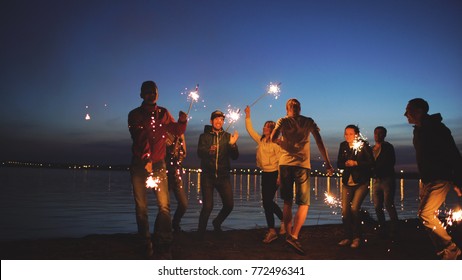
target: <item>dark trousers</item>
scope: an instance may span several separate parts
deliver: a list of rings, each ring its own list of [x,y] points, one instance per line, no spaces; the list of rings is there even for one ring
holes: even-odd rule
[[[395,235],[397,228],[398,217],[396,209],[394,202],[395,192],[396,186],[394,177],[386,177],[384,178],[375,178],[373,181],[373,200],[378,221],[378,223],[383,231],[385,222],[385,217],[384,208],[386,209],[389,215],[390,219],[391,231],[391,235]]]
[[[181,220],[185,213],[188,206],[188,201],[187,197],[186,192],[183,185],[182,174],[183,170],[181,166],[175,166],[171,167],[168,167],[168,181],[169,189],[174,195],[177,202],[177,207],[174,214],[172,222],[172,226],[174,230],[180,230],[180,224]]]
[[[220,196],[223,204],[222,208],[214,220],[214,226],[220,226],[232,211],[234,206],[234,201],[232,189],[230,180],[229,176],[216,178],[212,175],[206,174],[202,174],[200,180],[201,184],[202,200],[202,208],[200,213],[198,229],[199,232],[205,232],[206,230],[209,217],[213,209],[213,197],[214,189],[216,189]]]
[[[278,205],[274,200],[274,197],[276,193],[278,188],[277,184],[278,170],[273,172],[262,172],[261,181],[261,186],[263,206],[268,227],[269,228],[275,228],[275,223],[274,214],[282,221],[283,215],[282,211]]]

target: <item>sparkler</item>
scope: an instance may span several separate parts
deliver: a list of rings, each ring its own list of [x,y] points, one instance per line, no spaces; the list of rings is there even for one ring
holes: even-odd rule
[[[154,177],[152,172],[151,172],[146,181],[146,188],[152,188],[150,189],[158,190],[158,185],[160,182],[160,178],[158,177]]]
[[[258,101],[267,95],[273,95],[277,100],[280,95],[281,90],[280,88],[281,82],[280,82],[276,84],[270,83],[267,88],[267,92],[266,92],[263,94],[250,105],[248,106],[251,107],[257,103]]]
[[[187,115],[189,115],[189,113],[192,107],[193,103],[198,101],[199,96],[198,92],[199,88],[199,86],[197,83],[195,90],[196,91],[191,91],[188,96],[188,97],[191,101],[190,106],[189,104],[189,108],[187,112]]]
[[[365,137],[360,133],[358,136],[356,136],[353,142],[353,149],[355,153],[355,155],[359,152],[361,152],[362,146],[363,148],[365,142],[367,138]]]
[[[239,120],[240,116],[240,109],[236,109],[234,110],[228,106],[228,114],[227,112],[226,116],[229,120],[229,124],[226,130],[226,132],[227,132],[231,125]]]
[[[327,192],[325,192],[325,197],[324,202],[331,208],[341,208],[341,200],[332,195],[331,195]],[[333,213],[336,214],[335,210]]]
[[[448,228],[447,227],[462,221],[462,209],[456,210],[450,209],[444,211],[445,218],[443,222],[443,224],[444,228]]]

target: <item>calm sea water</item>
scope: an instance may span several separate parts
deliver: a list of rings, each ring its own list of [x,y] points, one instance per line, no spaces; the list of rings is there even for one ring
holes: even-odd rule
[[[0,203],[1,223],[0,240],[27,239],[64,237],[80,237],[91,234],[136,233],[133,195],[128,171],[73,170],[20,168],[2,167],[0,171]],[[260,175],[232,175],[235,204],[234,209],[223,225],[223,229],[246,229],[267,227],[261,202]],[[341,190],[339,178],[312,177],[311,204],[305,225],[332,224],[341,224],[340,207],[329,207],[324,201],[326,191],[339,198]],[[182,221],[181,227],[187,231],[196,230],[201,206],[201,197],[198,173],[187,173],[183,176],[189,200],[189,207]],[[418,202],[418,180],[401,180],[397,181],[398,188],[395,201],[400,219],[415,218]],[[155,197],[152,192],[148,192],[150,203],[150,222],[152,226],[156,214]],[[368,194],[362,206],[375,216],[372,200]],[[221,208],[219,197],[217,193],[214,198],[215,205],[209,223]],[[449,206],[456,204],[458,198],[453,194],[449,194],[447,202]],[[176,202],[172,194],[171,204],[172,209],[176,209]],[[282,207],[282,200],[277,198],[278,204]]]

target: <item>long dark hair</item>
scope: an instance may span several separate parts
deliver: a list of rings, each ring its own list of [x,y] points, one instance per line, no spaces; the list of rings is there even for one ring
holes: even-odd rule
[[[269,120],[265,122],[264,126],[269,125],[271,130],[271,133],[275,127],[276,123],[273,121]],[[263,133],[260,140],[261,142],[265,137],[265,136]]]

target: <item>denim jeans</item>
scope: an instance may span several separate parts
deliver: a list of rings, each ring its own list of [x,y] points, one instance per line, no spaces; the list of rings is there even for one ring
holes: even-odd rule
[[[387,177],[383,178],[377,178],[373,179],[373,200],[378,221],[379,226],[383,229],[385,222],[385,217],[384,208],[386,209],[390,218],[391,223],[390,224],[391,226],[390,231],[393,236],[396,232],[397,228],[398,217],[394,202],[394,199],[396,186],[394,177]]]
[[[356,186],[351,186],[343,185],[342,196],[342,221],[344,226],[345,232],[345,238],[352,239],[361,237],[361,222],[360,215],[361,205],[368,192],[368,184],[364,183]]]
[[[437,216],[437,211],[444,201],[452,185],[449,181],[438,180],[432,182],[420,185],[419,190],[420,202],[418,214],[419,218],[423,223],[438,253],[439,252],[448,246],[453,242],[451,237],[444,228]]]
[[[168,183],[169,189],[174,195],[177,202],[177,207],[173,216],[172,225],[173,229],[178,230],[180,229],[180,224],[181,220],[185,213],[188,206],[188,201],[186,193],[183,185],[182,174],[183,171],[181,166],[168,166]]]
[[[158,211],[153,230],[154,235],[153,240],[156,245],[170,245],[173,239],[170,213],[169,194],[165,163],[163,161],[153,164],[153,176],[160,179],[157,189],[146,189],[146,180],[148,175],[143,165],[137,164],[132,165],[131,172],[131,179],[135,201],[136,219],[138,227],[138,233],[143,237],[147,239],[151,238],[149,230],[147,192],[152,190],[156,198]]]
[[[281,196],[284,201],[290,201],[292,204],[294,194],[293,186],[295,183],[296,201],[295,199],[296,204],[301,205],[310,205],[310,169],[305,168],[296,166],[281,165],[280,168],[281,192]]]
[[[281,209],[278,204],[274,201],[274,197],[276,193],[278,188],[277,183],[278,171],[273,172],[262,172],[261,181],[261,186],[263,206],[265,213],[265,217],[267,222],[268,228],[275,228],[275,222],[274,215],[276,215],[281,221],[283,217],[283,214]]]

